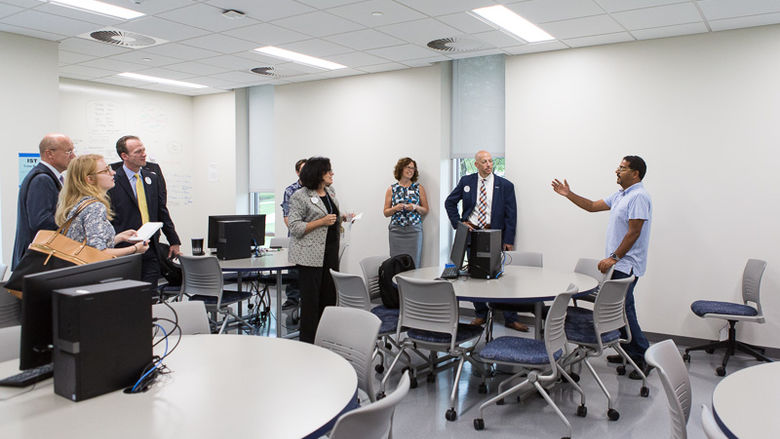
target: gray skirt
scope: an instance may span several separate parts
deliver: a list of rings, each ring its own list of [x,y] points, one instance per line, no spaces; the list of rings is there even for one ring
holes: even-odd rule
[[[422,223],[418,224],[405,226],[400,226],[392,224],[389,225],[389,241],[390,257],[402,254],[408,254],[413,258],[416,268],[420,267],[422,246]]]

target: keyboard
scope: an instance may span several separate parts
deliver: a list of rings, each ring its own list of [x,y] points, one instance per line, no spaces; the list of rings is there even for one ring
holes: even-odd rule
[[[13,387],[25,387],[49,378],[53,376],[53,364],[49,362],[49,364],[42,366],[22,371],[22,372],[4,379],[0,380],[0,386]]]
[[[440,276],[441,279],[455,279],[459,276],[459,271],[458,267],[452,266],[448,267],[445,267]]]

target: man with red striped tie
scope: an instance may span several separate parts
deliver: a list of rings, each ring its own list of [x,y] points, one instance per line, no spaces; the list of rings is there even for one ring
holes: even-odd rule
[[[463,176],[445,201],[445,208],[453,228],[457,228],[458,222],[462,222],[472,230],[479,229],[496,229],[502,231],[503,250],[513,250],[516,229],[517,215],[516,199],[513,184],[507,180],[493,173],[493,160],[490,153],[484,150],[476,153],[475,158],[475,166],[479,172]],[[512,312],[504,312],[505,327],[521,331],[528,331],[528,327],[518,321],[516,313]],[[471,324],[484,324],[487,313],[487,307],[484,303],[476,302],[475,307],[476,317]],[[457,204],[462,201],[462,214],[459,214]]]

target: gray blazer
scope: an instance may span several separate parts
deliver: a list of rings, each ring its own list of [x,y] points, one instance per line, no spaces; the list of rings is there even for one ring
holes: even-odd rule
[[[319,227],[304,235],[307,223],[318,219],[328,214],[327,208],[322,201],[316,191],[303,187],[295,192],[290,199],[290,207],[288,219],[291,236],[288,257],[289,262],[304,266],[317,267],[323,267],[326,239],[328,227]],[[326,191],[338,209],[338,202],[332,188],[327,187]]]

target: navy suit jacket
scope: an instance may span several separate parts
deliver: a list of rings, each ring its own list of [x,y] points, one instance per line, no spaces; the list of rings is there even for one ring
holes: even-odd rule
[[[39,230],[56,230],[57,226],[54,218],[61,184],[53,172],[43,163],[38,163],[28,174],[21,184],[18,198],[16,231],[11,270],[14,270],[28,247]]]
[[[506,179],[494,174],[494,183],[490,225],[492,229],[502,230],[502,243],[514,245],[516,229],[517,213],[516,199],[513,184]],[[457,224],[467,220],[476,206],[478,190],[478,174],[474,173],[462,177],[455,188],[445,200],[445,208],[453,228],[457,228]],[[462,215],[459,216],[457,204],[462,200]],[[469,187],[468,191],[463,189]]]
[[[157,174],[160,179],[162,193],[167,205],[167,187],[165,179],[160,166],[156,163],[147,160],[147,164],[142,169],[147,170]],[[123,161],[111,163],[111,167],[115,172],[119,173],[123,166]]]
[[[108,193],[111,200],[111,206],[114,213],[114,218],[111,222],[116,232],[119,233],[128,229],[140,229],[142,221],[137,201],[124,170],[121,166],[114,177],[115,185]],[[171,246],[181,244],[168,210],[165,195],[162,190],[159,176],[155,173],[143,168],[139,171],[144,182],[144,187],[150,221],[163,223],[162,230]],[[159,232],[152,238],[156,240],[159,236]],[[148,177],[149,183],[145,182]]]

